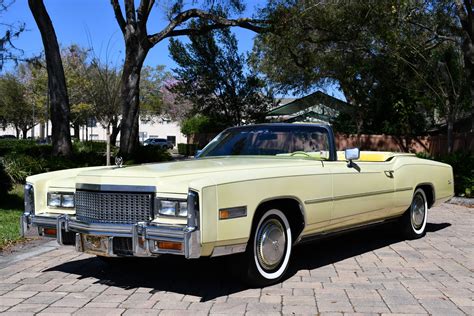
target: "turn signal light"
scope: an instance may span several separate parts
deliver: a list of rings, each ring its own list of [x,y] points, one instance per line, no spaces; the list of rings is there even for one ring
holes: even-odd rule
[[[157,241],[158,248],[163,249],[174,250],[181,251],[182,249],[182,243],[165,241],[159,241],[158,243]]]
[[[44,234],[47,235],[56,235],[57,231],[58,230],[54,229],[45,228],[43,231]]]
[[[228,219],[230,216],[230,212],[227,210],[220,210],[219,213],[219,219]]]

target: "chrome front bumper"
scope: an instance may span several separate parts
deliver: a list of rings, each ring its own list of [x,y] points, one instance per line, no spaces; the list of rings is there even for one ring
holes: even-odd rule
[[[40,235],[44,235],[44,229],[56,229],[57,226],[58,214],[42,214],[41,216],[37,216],[28,213],[24,213],[21,217],[20,222],[20,232],[22,237],[28,236],[29,231],[35,228],[37,229]],[[54,236],[48,236],[51,237],[56,237]]]
[[[185,225],[170,225],[156,224],[148,222],[140,222],[136,224],[115,224],[87,223],[77,220],[74,216],[62,215],[57,218],[56,225],[57,231],[73,232],[76,233],[76,250],[83,252],[88,252],[84,245],[84,236],[98,236],[103,237],[102,240],[106,240],[106,256],[118,256],[114,252],[114,238],[130,238],[132,246],[131,255],[141,257],[156,256],[162,254],[172,254],[183,255],[187,258],[199,258],[201,254],[200,235],[200,230],[196,227],[189,227]],[[158,242],[170,242],[182,244],[181,250],[162,249],[158,247]],[[57,234],[57,239],[59,244],[63,244],[61,234]]]

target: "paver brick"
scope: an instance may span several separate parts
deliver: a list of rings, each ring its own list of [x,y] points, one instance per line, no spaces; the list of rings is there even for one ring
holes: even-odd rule
[[[199,273],[190,278],[177,272],[163,274],[162,271],[177,271],[193,269],[197,261],[165,258],[156,260],[164,269],[147,269],[145,264],[131,264],[128,270],[110,270],[91,255],[76,253],[73,247],[62,247],[30,258],[0,269],[0,314],[49,315],[184,315],[318,315],[332,316],[367,315],[473,315],[474,278],[472,274],[474,267],[472,228],[474,224],[474,209],[444,204],[440,207],[430,210],[427,235],[423,239],[404,241],[382,231],[357,233],[294,248],[290,277],[277,284],[260,289],[249,289],[236,280],[226,276],[217,274],[222,263],[209,263],[209,280],[203,279]],[[180,269],[174,269],[174,262],[179,262]]]

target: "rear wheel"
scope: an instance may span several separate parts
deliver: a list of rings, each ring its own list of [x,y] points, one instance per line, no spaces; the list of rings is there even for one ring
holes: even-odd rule
[[[277,209],[269,209],[262,215],[253,231],[247,247],[246,255],[247,267],[245,276],[247,283],[253,286],[264,286],[276,283],[283,277],[289,265],[289,261],[291,253],[292,241],[291,227],[287,218],[283,212]]]
[[[402,232],[405,238],[410,239],[414,239],[422,237],[425,233],[428,212],[428,208],[426,195],[422,188],[418,188],[415,192],[413,196],[412,202],[409,208],[405,213],[401,219],[401,224]]]

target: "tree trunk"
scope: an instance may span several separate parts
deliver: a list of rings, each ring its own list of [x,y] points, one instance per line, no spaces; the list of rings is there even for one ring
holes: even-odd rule
[[[115,146],[116,145],[117,137],[120,131],[120,127],[121,126],[117,125],[117,122],[113,122],[112,125],[112,129],[110,141],[111,141],[111,144]]]
[[[454,122],[454,118],[451,107],[448,103],[447,123],[447,150],[448,154],[451,154],[453,151],[453,136]]]
[[[46,59],[48,78],[48,84],[50,100],[50,105],[52,128],[52,133],[53,155],[57,156],[61,155],[69,157],[72,153],[72,146],[70,132],[70,113],[66,82],[56,34],[50,18],[42,0],[28,0],[29,6],[41,34]]]
[[[148,50],[138,46],[136,42],[128,44],[126,50],[126,56],[121,81],[121,100],[122,116],[120,132],[120,155],[125,158],[133,155],[137,148],[139,143],[139,88],[141,68],[148,52]]]
[[[26,128],[22,128],[22,137],[23,139],[27,139],[27,135],[28,129]]]
[[[15,126],[16,134],[16,138],[19,139],[20,139],[20,129],[16,127]]]
[[[111,137],[110,128],[110,124],[108,124],[106,130],[106,166],[108,166],[110,165],[111,157]]]

